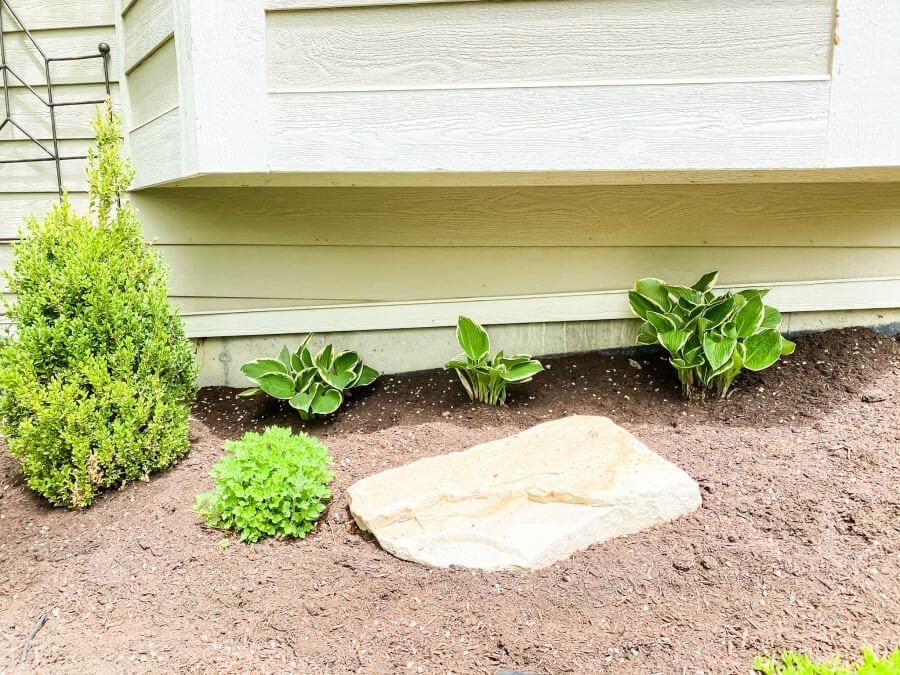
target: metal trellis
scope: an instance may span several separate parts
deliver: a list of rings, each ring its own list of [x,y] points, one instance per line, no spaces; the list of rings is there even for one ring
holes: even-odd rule
[[[86,155],[64,155],[60,153],[57,128],[56,109],[60,107],[103,104],[105,99],[55,101],[51,63],[100,59],[102,63],[106,97],[110,95],[109,61],[110,47],[105,43],[100,43],[96,54],[75,56],[53,57],[48,56],[14,10],[9,0],[0,0],[0,82],[3,90],[4,116],[0,124],[0,132],[8,126],[18,130],[41,152],[37,156],[14,159],[3,159],[0,152],[0,165],[37,162],[54,162],[59,195],[63,192],[61,161],[86,160]],[[10,98],[10,86],[22,87],[33,95],[47,108],[50,120],[51,140],[50,147],[16,121]],[[31,86],[24,77],[16,72],[7,60],[7,41],[14,32],[25,36],[26,44],[30,44],[43,66],[44,83]],[[6,14],[12,19],[12,29],[8,29],[5,21],[9,21]],[[47,89],[45,97],[35,87]]]

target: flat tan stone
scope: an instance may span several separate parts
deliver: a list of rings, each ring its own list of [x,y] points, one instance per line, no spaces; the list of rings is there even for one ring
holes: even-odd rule
[[[697,484],[681,469],[651,451],[628,432],[605,417],[575,416],[541,424],[518,434],[453,453],[424,459],[359,480],[347,490],[350,510],[360,528],[373,533],[383,548],[398,557],[436,567],[457,565],[488,570],[541,568],[594,544],[671,520],[697,509],[702,501]]]

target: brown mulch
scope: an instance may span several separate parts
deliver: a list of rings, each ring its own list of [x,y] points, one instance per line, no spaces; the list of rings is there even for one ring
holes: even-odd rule
[[[13,457],[0,452],[0,672],[16,672],[23,642],[42,611],[49,617],[31,644],[27,666],[39,672],[251,672],[494,673],[505,667],[541,673],[746,673],[754,655],[792,647],[820,657],[855,656],[864,643],[881,652],[900,644],[900,355],[896,339],[864,329],[847,329],[799,338],[797,353],[763,373],[742,375],[730,400],[688,404],[680,400],[673,376],[659,355],[620,356],[593,354],[545,360],[550,370],[515,390],[505,410],[470,405],[452,374],[441,371],[385,377],[332,420],[306,429],[324,439],[335,459],[334,496],[325,517],[307,539],[218,547],[223,534],[202,527],[192,512],[193,496],[211,486],[208,469],[221,455],[221,441],[273,423],[303,428],[291,410],[263,399],[234,401],[232,389],[205,388],[196,403],[193,450],[176,468],[149,481],[105,495],[81,513],[49,508],[25,488]],[[592,547],[539,572],[491,573],[462,569],[429,569],[391,557],[355,527],[346,507],[345,490],[363,476],[422,457],[457,450],[570,414],[606,414],[697,479],[703,490],[703,508],[679,521]]]

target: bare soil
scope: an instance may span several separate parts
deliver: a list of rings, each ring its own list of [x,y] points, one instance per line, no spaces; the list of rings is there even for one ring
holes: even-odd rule
[[[383,378],[332,420],[305,428],[325,441],[335,458],[334,494],[327,513],[307,539],[218,546],[223,534],[203,527],[192,512],[194,495],[211,487],[208,469],[222,454],[222,441],[273,424],[304,428],[291,410],[267,399],[235,401],[233,389],[204,389],[195,406],[191,452],[178,466],[157,478],[104,495],[92,508],[77,513],[49,507],[26,489],[11,455],[0,452],[0,672],[16,672],[23,643],[42,611],[49,617],[32,641],[25,669],[43,672],[244,672],[495,673],[504,668],[543,673],[746,673],[754,655],[792,647],[822,657],[855,655],[864,643],[882,652],[900,644],[900,356],[896,339],[863,329],[846,329],[800,338],[796,354],[763,373],[742,375],[730,400],[684,403],[662,357],[591,354],[545,360],[550,370],[514,390],[506,409],[470,405],[452,374],[441,371]],[[501,437],[542,421],[576,413],[607,415],[699,480],[705,500],[700,511],[672,523],[592,547],[544,570],[530,573],[489,573],[456,568],[430,569],[394,558],[356,528],[346,506],[345,491],[352,482],[383,469]]]

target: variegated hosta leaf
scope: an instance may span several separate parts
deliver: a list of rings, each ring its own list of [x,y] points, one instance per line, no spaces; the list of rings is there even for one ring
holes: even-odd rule
[[[671,309],[672,303],[669,297],[669,294],[665,287],[665,283],[661,280],[653,278],[646,278],[637,281],[635,285],[634,291],[642,296],[656,305],[659,311],[667,312]]]
[[[484,360],[489,356],[490,350],[490,341],[487,333],[482,326],[470,318],[463,316],[459,316],[457,327],[457,339],[459,344],[467,356],[474,361],[479,362]]]
[[[711,371],[715,371],[729,360],[735,348],[737,341],[731,338],[718,337],[713,335],[704,335],[702,343],[704,355]]]
[[[292,355],[287,346],[283,346],[278,356],[278,360],[284,365],[287,373],[290,374],[292,367]]]
[[[517,364],[500,372],[500,376],[507,382],[524,382],[531,379],[535,375],[543,370],[543,366],[537,361],[532,360],[526,362]]]
[[[644,321],[637,336],[637,343],[644,345],[651,345],[657,343],[657,337],[658,333],[654,326],[649,321]]]
[[[351,371],[356,371],[356,366],[360,361],[360,357],[356,352],[346,351],[335,356],[334,360],[333,369],[336,372]]]
[[[782,353],[782,338],[778,331],[771,329],[766,329],[748,338],[745,342],[746,352],[745,366],[749,369],[756,371],[763,370],[776,362]]]
[[[294,393],[294,382],[292,378],[286,374],[282,373],[266,373],[256,378],[260,389],[277,399],[286,400],[291,398]]]
[[[682,349],[692,334],[688,331],[677,329],[659,333],[658,338],[659,342],[671,355],[676,356]]]
[[[258,387],[252,387],[254,388],[249,388],[242,391],[236,395],[237,398],[250,397],[259,393],[263,390]]]
[[[764,316],[764,312],[762,300],[760,296],[756,295],[749,299],[739,311],[734,316],[733,322],[737,336],[745,338],[754,334],[760,327],[763,322]]]
[[[373,383],[379,375],[378,371],[366,365],[362,365],[358,378],[354,386],[358,387],[367,386]]]
[[[319,351],[315,356],[313,360],[315,366],[321,371],[331,371],[333,364],[333,358],[334,350],[332,345],[328,344]]]
[[[334,389],[322,387],[312,401],[311,408],[312,412],[318,415],[327,415],[336,411],[343,402],[343,397],[340,391]]]
[[[764,308],[764,318],[762,322],[762,328],[770,328],[777,329],[780,325],[782,321],[782,316],[780,312],[773,307],[765,305]]]
[[[690,287],[696,291],[705,292],[711,290],[717,281],[719,272],[717,270],[703,275],[697,282]]]
[[[323,381],[335,389],[341,391],[351,384],[352,381],[356,379],[356,374],[349,371],[333,373],[320,371],[319,374]]]
[[[675,319],[675,315],[666,315],[652,310],[647,312],[646,319],[660,332],[665,332],[679,328],[679,324]]]
[[[249,378],[255,380],[262,375],[273,372],[286,374],[287,370],[281,362],[275,359],[264,358],[253,361],[244,364],[241,368],[241,372]]]

